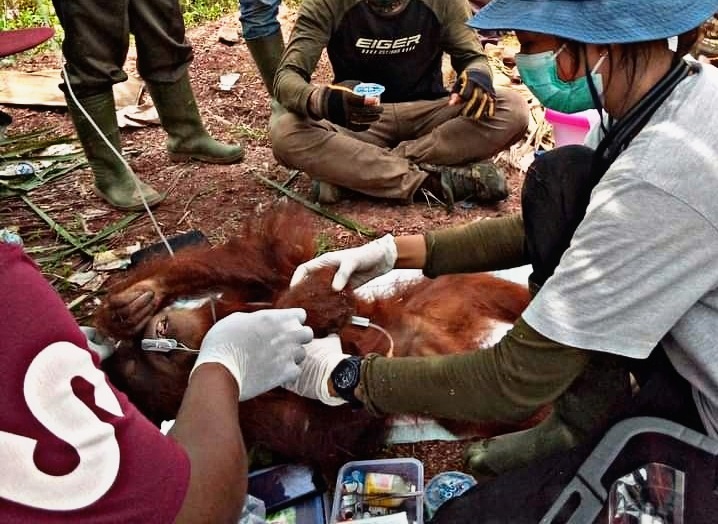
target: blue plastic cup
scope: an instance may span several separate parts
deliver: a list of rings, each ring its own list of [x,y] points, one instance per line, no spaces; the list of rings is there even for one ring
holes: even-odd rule
[[[381,94],[385,91],[385,87],[383,85],[375,83],[360,83],[354,87],[353,92],[358,95],[363,96],[367,98],[376,98],[378,103],[380,103]]]

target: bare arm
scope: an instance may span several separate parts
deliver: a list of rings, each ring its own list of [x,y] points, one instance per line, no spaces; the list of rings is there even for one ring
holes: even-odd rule
[[[425,265],[427,252],[424,235],[412,235],[395,237],[395,242],[397,250],[397,259],[394,267],[401,269],[423,269]]]
[[[442,274],[489,271],[519,266],[529,262],[524,251],[524,239],[523,222],[519,214],[493,219],[485,219],[441,230],[431,231],[425,234],[394,237],[397,250],[396,268],[410,268],[423,269],[427,276],[434,277]]]
[[[230,372],[222,365],[209,363],[201,366],[193,373],[175,423],[170,433],[171,437],[184,447],[190,458],[191,468],[190,484],[185,499],[176,519],[176,523],[188,523],[207,522],[236,524],[243,508],[247,487],[247,458],[239,423],[238,394],[237,383]]]
[[[218,321],[204,337],[171,436],[185,448],[190,458],[191,471],[189,488],[177,519],[180,523],[210,522],[235,524],[241,513],[247,489],[247,458],[239,423],[238,400],[247,400],[295,379],[299,372],[298,362],[303,360],[305,353],[303,345],[311,341],[313,334],[311,328],[303,326],[307,314],[303,309],[268,310],[252,313],[234,313]]]

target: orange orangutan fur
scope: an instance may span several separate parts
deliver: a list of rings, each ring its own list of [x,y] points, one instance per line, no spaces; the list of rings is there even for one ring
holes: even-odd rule
[[[365,316],[392,335],[394,357],[456,353],[475,349],[488,337],[495,319],[512,324],[530,301],[526,287],[486,274],[451,275],[397,284],[388,295],[369,300],[348,289],[339,293],[330,290],[331,271],[321,271],[289,290],[288,284],[295,267],[315,255],[315,231],[310,213],[295,205],[282,204],[247,222],[237,235],[219,246],[184,248],[174,256],[152,259],[130,272],[124,280],[110,289],[111,296],[151,279],[162,293],[157,312],[179,298],[221,292],[213,311],[218,319],[234,311],[251,311],[268,307],[304,307],[308,314],[307,322],[319,337],[338,332],[345,352],[363,355],[373,352],[386,354],[391,342],[381,331],[348,324],[351,315]],[[335,464],[368,457],[380,447],[391,417],[375,417],[347,406],[331,407],[278,389],[241,404],[241,425],[248,445],[260,443],[288,458]],[[102,365],[113,383],[129,397],[145,415],[156,423],[175,418],[195,356],[189,353],[176,351],[168,354],[141,351],[131,328],[120,323],[106,299],[95,314],[95,326],[104,334],[126,342]],[[482,424],[441,421],[453,431],[489,435],[515,428],[489,423]],[[208,305],[195,311],[201,326],[193,339],[184,341],[189,347],[199,347],[199,342],[214,320]]]

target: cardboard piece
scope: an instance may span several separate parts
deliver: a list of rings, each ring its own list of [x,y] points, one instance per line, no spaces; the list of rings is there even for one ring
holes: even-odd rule
[[[60,69],[46,69],[33,72],[11,71],[0,71],[0,104],[7,104],[25,106],[41,106],[62,107],[66,106],[64,95],[58,87],[62,82]],[[130,75],[127,81],[114,86],[114,93],[117,109],[127,106],[135,105],[143,87],[144,82],[138,77]]]

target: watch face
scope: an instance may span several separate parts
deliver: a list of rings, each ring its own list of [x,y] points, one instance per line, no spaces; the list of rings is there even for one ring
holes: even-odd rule
[[[339,362],[331,375],[332,383],[338,396],[346,400],[351,404],[355,404],[358,402],[354,394],[354,389],[358,386],[360,379],[361,357],[352,356]]]
[[[358,376],[359,369],[357,365],[349,359],[346,359],[341,369],[337,370],[337,374],[335,376],[335,382],[337,387],[343,389],[349,388],[356,384]]]

